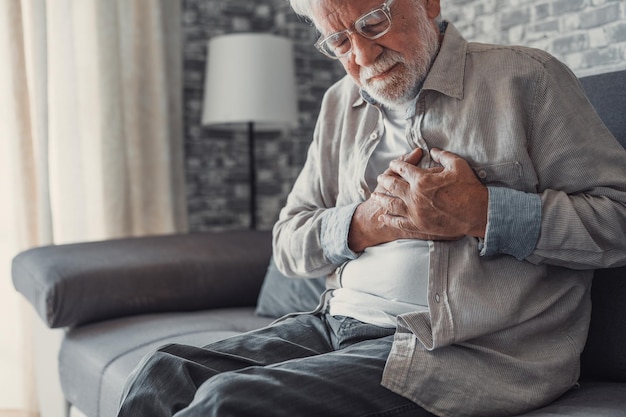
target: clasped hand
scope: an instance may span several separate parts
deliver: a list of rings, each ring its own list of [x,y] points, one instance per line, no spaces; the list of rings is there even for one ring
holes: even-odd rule
[[[416,166],[423,157],[423,149],[416,149],[410,153],[397,160],[392,161],[388,169],[378,177],[378,185],[369,199],[359,205],[353,217],[349,237],[349,244],[352,250],[359,252],[370,246],[403,238],[412,238],[426,240],[455,240],[467,235],[484,238],[487,220],[488,192],[485,186],[481,183],[465,160],[453,153],[437,149],[430,150],[431,159],[438,165],[430,168],[421,168]]]

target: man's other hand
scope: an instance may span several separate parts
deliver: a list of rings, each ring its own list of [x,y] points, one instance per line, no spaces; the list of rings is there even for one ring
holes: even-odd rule
[[[378,187],[371,197],[382,210],[377,219],[385,227],[425,236],[433,240],[444,240],[457,239],[466,235],[484,238],[487,224],[488,190],[478,179],[467,162],[454,153],[433,148],[430,153],[432,160],[441,166],[425,169],[417,167],[410,158],[406,158],[392,161],[388,170],[378,177]]]
[[[439,157],[444,152],[435,150],[431,154],[432,159],[441,166],[425,169],[421,169],[416,166],[423,157],[423,150],[418,148],[391,163],[389,168],[379,178],[377,187],[370,198],[358,206],[353,217],[348,238],[349,247],[356,252],[361,252],[368,247],[396,240],[409,238],[425,240],[454,240],[463,237],[464,233],[451,224],[446,227],[421,227],[421,223],[412,220],[411,214],[417,215],[435,204],[446,204],[441,202],[426,204],[426,208],[416,207],[414,201],[424,201],[423,193],[411,191],[411,184],[408,178],[415,180],[419,177],[418,182],[432,188],[436,181],[428,181],[427,177],[445,173],[447,167],[447,173],[443,175],[451,184],[446,184],[446,188],[441,190],[442,194],[455,193],[458,188],[463,188],[466,181],[462,181],[460,185],[456,184],[457,179],[452,175],[456,166],[464,164],[467,168],[463,174],[470,176],[485,193],[485,200],[487,190],[480,183],[464,160],[449,152],[445,152],[449,157]],[[437,219],[438,222],[444,222],[445,217],[440,214]],[[461,217],[466,215],[465,210],[461,210]],[[459,163],[453,162],[448,159],[458,159]],[[428,214],[432,217],[435,213],[430,210]],[[391,188],[402,195],[392,193]],[[485,201],[485,225],[486,223],[486,199]],[[455,224],[460,222],[455,218]]]

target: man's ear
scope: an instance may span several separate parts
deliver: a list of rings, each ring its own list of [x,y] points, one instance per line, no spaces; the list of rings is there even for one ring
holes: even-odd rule
[[[425,4],[428,18],[432,20],[439,16],[441,11],[440,4],[440,0],[425,0]]]

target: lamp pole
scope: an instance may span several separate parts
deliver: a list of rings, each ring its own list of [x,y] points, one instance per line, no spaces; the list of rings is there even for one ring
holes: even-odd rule
[[[243,124],[247,125],[249,161],[249,229],[257,229],[257,195],[255,146],[254,141],[255,130],[273,129],[278,126],[295,126],[297,122],[297,94],[292,43],[289,39],[270,34],[256,33],[237,33],[214,37],[209,41],[205,83],[202,123],[206,125],[215,125],[237,123],[237,129],[245,128]]]
[[[248,129],[249,173],[249,199],[250,221],[250,229],[256,229],[256,177],[255,158],[254,135],[254,122],[250,121],[248,124]]]

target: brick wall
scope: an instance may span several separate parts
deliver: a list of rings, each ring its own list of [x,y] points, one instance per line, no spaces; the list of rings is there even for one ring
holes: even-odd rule
[[[521,44],[546,50],[565,63],[579,76],[610,72],[626,68],[626,0],[442,0],[443,16],[454,23],[464,36],[469,40],[488,43],[509,44]]]
[[[294,40],[299,96],[300,126],[296,131],[257,134],[256,143],[258,188],[257,209],[258,228],[267,230],[271,228],[304,161],[323,93],[330,84],[344,74],[338,64],[323,57],[311,46],[317,37],[310,25],[298,19],[291,11],[286,0],[183,0],[184,60],[184,100],[187,190],[190,231],[246,228],[248,224],[248,182],[247,141],[245,133],[211,129],[201,125],[202,102],[207,41],[215,35],[237,32],[267,32],[285,36]],[[492,43],[521,44],[545,49],[566,63],[580,76],[626,69],[626,0],[442,0],[443,16],[453,22],[469,40]]]
[[[320,54],[312,47],[317,35],[309,24],[299,19],[291,10],[286,0],[183,0],[184,59],[184,116],[187,194],[190,230],[195,231],[247,228],[249,223],[249,202],[247,136],[245,131],[236,132],[209,128],[201,124],[203,93],[208,40],[217,35],[241,32],[260,32],[286,36],[294,41],[299,100],[299,128],[293,131],[257,133],[255,137],[257,182],[257,228],[267,230],[271,228],[304,161],[318,112],[322,95],[329,85],[343,75],[343,69]]]

